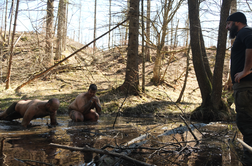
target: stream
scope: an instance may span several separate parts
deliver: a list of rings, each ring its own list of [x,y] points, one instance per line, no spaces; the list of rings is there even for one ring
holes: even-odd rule
[[[178,118],[164,118],[148,117],[144,118],[130,117],[118,117],[113,129],[115,117],[108,116],[100,117],[98,123],[77,122],[77,123],[71,122],[67,115],[59,115],[57,118],[59,125],[53,128],[48,128],[47,123],[50,123],[50,118],[46,118],[38,119],[31,121],[32,125],[29,129],[23,129],[20,125],[21,120],[13,121],[0,121],[0,138],[1,142],[0,157],[0,166],[48,165],[74,166],[91,165],[95,165],[92,160],[98,156],[94,153],[90,152],[71,151],[67,149],[63,149],[48,145],[51,143],[76,147],[81,147],[86,146],[98,149],[105,147],[106,145],[110,145],[106,150],[113,150],[113,147],[125,147],[129,141],[144,134],[149,133],[148,142],[142,146],[146,148],[135,150],[130,156],[135,159],[151,164],[160,165],[204,166],[241,166],[240,158],[242,157],[242,146],[232,139],[237,137],[242,139],[242,134],[238,131],[235,123],[211,123],[199,129],[192,130],[200,144],[197,144],[193,135],[188,131],[170,135],[161,135],[170,130],[181,126],[185,126],[184,122]],[[126,162],[122,165],[137,165],[130,162]]]

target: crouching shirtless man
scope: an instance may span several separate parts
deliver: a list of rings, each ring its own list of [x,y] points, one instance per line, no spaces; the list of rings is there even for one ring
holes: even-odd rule
[[[96,95],[97,90],[97,86],[95,84],[91,84],[89,87],[88,91],[86,93],[82,93],[78,95],[74,101],[70,104],[68,109],[70,118],[75,122],[91,121],[96,122],[99,118],[99,114],[97,114],[101,112],[100,100]],[[95,107],[95,111],[94,109]]]
[[[58,99],[54,98],[51,98],[53,99],[43,101],[41,100],[36,99],[32,100],[21,100],[17,102],[15,102],[5,111],[0,114],[0,120],[10,120],[16,119],[23,118],[21,125],[26,128],[31,123],[29,122],[33,119],[45,117],[45,116],[50,115],[50,121],[52,126],[58,125],[57,124],[56,117],[57,111],[59,107],[60,103]]]

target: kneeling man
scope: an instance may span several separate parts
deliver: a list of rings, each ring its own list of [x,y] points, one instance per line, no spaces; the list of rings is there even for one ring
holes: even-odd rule
[[[23,118],[21,125],[25,127],[25,128],[29,125],[31,120],[33,119],[45,117],[45,116],[50,115],[50,121],[52,126],[57,125],[56,117],[57,111],[59,107],[60,103],[58,99],[54,98],[51,98],[53,99],[43,101],[41,100],[36,99],[34,100],[21,100],[17,102],[14,102],[7,110],[0,114],[0,120],[10,120],[16,119]]]
[[[97,86],[95,84],[91,84],[89,87],[88,91],[86,93],[82,93],[78,95],[74,101],[70,104],[68,109],[70,118],[75,122],[91,121],[96,122],[99,118],[99,114],[97,114],[101,112],[100,100],[96,95],[97,90]],[[94,109],[95,107],[95,111]]]

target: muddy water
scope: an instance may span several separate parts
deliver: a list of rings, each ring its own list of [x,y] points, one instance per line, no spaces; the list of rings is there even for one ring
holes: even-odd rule
[[[65,149],[58,148],[48,144],[52,143],[74,147],[88,146],[98,149],[102,149],[105,145],[120,146],[143,134],[150,133],[147,144],[143,145],[146,149],[140,150],[136,153],[132,153],[132,157],[151,164],[160,165],[178,165],[199,166],[204,165],[225,166],[237,166],[241,165],[240,158],[242,154],[240,144],[229,144],[228,140],[232,140],[237,129],[235,123],[214,123],[203,127],[199,130],[194,130],[195,138],[189,131],[182,133],[165,136],[159,136],[173,128],[175,128],[185,124],[179,120],[166,118],[161,119],[153,118],[136,118],[118,117],[114,129],[113,125],[115,117],[101,117],[98,123],[74,123],[69,120],[68,116],[59,116],[58,121],[59,125],[55,128],[48,128],[49,119],[45,118],[41,119],[33,120],[31,128],[24,130],[20,127],[20,121],[9,122],[5,121],[0,121],[0,138],[1,142],[0,157],[0,165],[8,166],[41,165],[47,165],[78,166],[87,163],[91,163],[96,154],[90,152],[82,153],[78,151],[72,151]],[[199,140],[199,144],[196,144],[195,137]],[[237,136],[241,139],[241,134],[238,132]],[[177,143],[172,146],[171,143]],[[112,150],[110,147],[106,150]],[[150,147],[155,149],[149,150]]]

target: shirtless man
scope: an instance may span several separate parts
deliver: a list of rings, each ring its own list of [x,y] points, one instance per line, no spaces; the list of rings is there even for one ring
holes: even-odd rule
[[[60,103],[58,99],[54,98],[51,98],[53,99],[42,101],[37,99],[33,100],[21,100],[17,102],[15,102],[5,111],[0,114],[0,120],[10,120],[16,119],[23,118],[21,125],[26,128],[31,123],[29,122],[33,119],[45,117],[45,116],[50,115],[50,121],[52,126],[58,125],[57,124],[56,117],[57,111],[59,107]]]
[[[97,86],[95,84],[91,84],[89,87],[88,92],[79,94],[74,101],[70,104],[68,109],[70,118],[75,122],[91,121],[95,121],[96,122],[99,118],[99,114],[97,114],[101,112],[100,100],[96,95],[97,90]],[[95,107],[95,111],[94,109]]]

